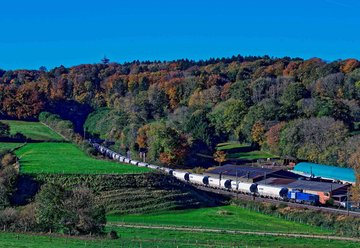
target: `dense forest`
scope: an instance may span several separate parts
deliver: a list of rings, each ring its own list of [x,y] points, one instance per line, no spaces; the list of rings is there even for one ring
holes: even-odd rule
[[[310,161],[345,166],[353,166],[353,161],[360,153],[360,134],[359,130],[360,116],[360,62],[354,59],[329,62],[316,58],[305,60],[298,58],[282,58],[234,56],[227,58],[198,61],[180,60],[168,62],[136,62],[122,64],[110,63],[106,60],[98,64],[87,64],[66,68],[61,66],[48,71],[44,68],[33,70],[0,71],[0,118],[37,119],[40,113],[45,111],[59,115],[62,119],[71,120],[78,133],[104,138],[115,141],[118,149],[131,149],[133,156],[138,156],[139,151],[147,151],[147,160],[173,166],[196,166],[199,161],[198,154],[213,155],[215,146],[220,142],[232,140],[248,143],[281,156],[291,156]]]

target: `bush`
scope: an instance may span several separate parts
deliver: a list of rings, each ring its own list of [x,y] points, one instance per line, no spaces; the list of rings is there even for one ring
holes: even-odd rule
[[[8,153],[4,155],[1,161],[2,166],[5,166],[14,165],[12,164],[16,163],[16,156],[10,153]]]
[[[111,230],[108,234],[108,238],[111,239],[118,239],[119,238],[118,234],[115,230]]]

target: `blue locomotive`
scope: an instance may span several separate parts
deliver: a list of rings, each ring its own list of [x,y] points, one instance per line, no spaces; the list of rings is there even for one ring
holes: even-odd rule
[[[304,193],[301,189],[297,190],[293,190],[288,192],[287,198],[288,198],[290,202],[302,203],[305,204],[314,205],[318,205],[319,203],[319,195],[312,194],[308,193]]]

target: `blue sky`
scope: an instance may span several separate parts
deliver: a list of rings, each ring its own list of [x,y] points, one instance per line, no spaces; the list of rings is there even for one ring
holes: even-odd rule
[[[259,0],[179,1],[149,1],[137,0],[120,1],[107,0],[97,1],[69,0],[55,1],[33,0],[13,1],[0,0],[0,69],[37,69],[44,64],[48,69],[61,65],[69,66],[85,63],[96,63],[105,55],[112,61],[120,62],[136,60],[168,60],[186,58],[198,60],[213,57],[225,57],[239,54],[246,55],[267,55],[279,57],[286,56],[309,58],[318,57],[328,60],[351,58],[360,58],[360,16],[358,12],[360,8],[360,1],[352,0],[303,0],[293,1]]]

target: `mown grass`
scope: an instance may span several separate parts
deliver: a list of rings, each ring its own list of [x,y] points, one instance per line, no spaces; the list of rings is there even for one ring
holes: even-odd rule
[[[235,149],[243,148],[245,147],[249,147],[249,145],[247,144],[242,144],[234,142],[227,142],[225,143],[219,143],[217,146],[217,150],[221,150],[226,152],[226,150]]]
[[[60,135],[41,123],[39,122],[20,121],[10,120],[1,120],[1,122],[8,124],[10,127],[11,134],[20,133],[24,135],[28,138],[35,140],[47,141],[51,140],[52,141],[60,141],[64,139],[60,136]]]
[[[31,143],[17,150],[16,154],[20,159],[20,169],[21,173],[53,173],[76,174],[109,174],[118,173],[122,174],[127,173],[139,173],[151,171],[150,169],[131,165],[94,159],[88,156],[75,145],[68,143],[54,143],[49,142],[45,143]]]
[[[359,247],[359,243],[346,241],[329,240],[305,238],[283,237],[270,236],[247,234],[209,233],[211,232],[193,232],[189,231],[149,229],[140,228],[116,227],[108,230],[116,230],[123,240],[128,240],[129,245],[124,247],[187,247],[185,248],[194,247],[244,247],[290,247],[294,248],[317,247],[341,247],[352,248]]]
[[[264,159],[271,158],[278,158],[278,156],[269,153],[264,151],[256,150],[254,148],[247,144],[242,144],[235,142],[229,142],[225,143],[221,143],[217,145],[217,150],[223,151],[228,154],[225,156],[229,159],[250,160]]]
[[[243,152],[231,153],[227,155],[227,158],[231,158],[247,160],[263,159],[268,158],[275,158],[279,157],[266,152],[260,151],[251,151],[249,152]]]
[[[177,247],[181,248],[210,247],[290,247],[294,248],[317,247],[331,247],[354,248],[359,246],[359,243],[343,241],[303,238],[281,237],[277,237],[258,235],[230,234],[201,232],[203,233],[184,231],[156,230],[133,228],[118,228],[110,228],[117,231],[120,238],[116,240],[102,239],[93,239],[70,237],[57,237],[45,235],[6,233],[0,232],[0,247],[27,248],[46,248],[50,247],[63,248],[76,248],[80,247],[95,248],[126,247],[159,247],[164,248]]]
[[[322,230],[321,228],[295,222],[263,214],[231,205],[209,208],[204,208],[188,210],[178,210],[152,214],[115,216],[111,215],[107,217],[109,223],[123,222],[127,223],[149,225],[184,226],[188,227],[209,228],[219,229],[238,230],[260,231],[275,232],[298,233],[306,233],[317,234],[326,233],[328,234],[332,232],[328,230]]]
[[[20,143],[12,143],[0,142],[0,153],[4,151],[11,150],[21,146],[22,145],[24,144]]]

